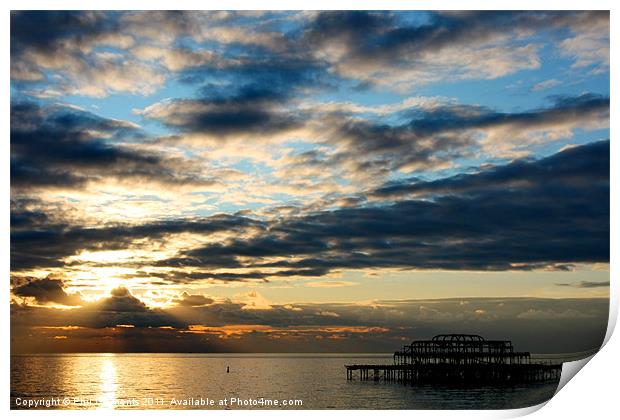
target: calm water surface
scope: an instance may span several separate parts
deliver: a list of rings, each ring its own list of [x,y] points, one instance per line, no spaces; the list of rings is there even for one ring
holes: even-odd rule
[[[257,401],[261,398],[289,402],[288,409],[484,409],[519,408],[537,404],[552,398],[558,381],[522,386],[456,388],[432,386],[408,386],[392,383],[347,381],[344,364],[392,363],[391,355],[242,354],[66,354],[62,355],[28,355],[11,357],[11,408],[23,408],[24,401],[51,400],[52,408],[71,409],[113,408],[192,409],[248,409],[283,408],[266,405],[231,404],[231,398]],[[226,404],[218,405],[226,398]],[[208,405],[211,399],[215,405]]]

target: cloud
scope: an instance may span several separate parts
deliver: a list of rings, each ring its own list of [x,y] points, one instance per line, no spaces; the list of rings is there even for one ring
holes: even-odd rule
[[[13,301],[11,306],[12,352],[37,352],[58,351],[57,340],[67,341],[74,351],[93,351],[95,343],[99,351],[186,351],[190,349],[204,351],[217,349],[221,351],[299,351],[303,347],[315,351],[392,351],[402,346],[403,340],[423,339],[448,331],[464,331],[498,339],[512,339],[517,347],[533,352],[582,351],[599,346],[605,333],[608,308],[608,299],[475,298],[469,298],[466,306],[461,299],[389,300],[362,303],[303,303],[290,305],[270,304],[255,291],[239,295],[232,300],[206,303],[203,295],[180,295],[186,304],[178,304],[164,310],[150,308],[123,286],[112,289],[108,296],[71,309],[61,309],[48,306],[31,306]],[[28,296],[42,296],[63,301],[67,298],[62,283],[48,282],[42,287],[43,279],[15,279],[13,292],[25,284],[31,284],[31,289],[20,289]],[[551,334],[558,338],[551,342],[542,338]]]
[[[172,282],[262,280],[300,276],[322,276],[334,270],[373,268],[496,270],[566,269],[566,264],[608,262],[609,255],[609,141],[603,141],[568,149],[541,160],[518,161],[480,170],[474,173],[428,181],[407,180],[390,184],[367,193],[373,200],[331,210],[322,210],[271,219],[256,219],[250,216],[220,215],[190,220],[181,219],[130,226],[116,225],[99,228],[85,228],[46,224],[32,229],[25,225],[12,233],[12,269],[63,265],[63,258],[87,249],[125,249],[140,239],[160,240],[168,235],[181,233],[204,234],[219,232],[235,233],[219,240],[181,247],[175,256],[151,261],[150,274],[168,270],[162,277]],[[147,263],[142,261],[140,265],[143,271]]]
[[[188,48],[166,48],[156,47],[149,45],[140,45],[135,47],[130,52],[137,57],[148,62],[156,62],[160,63],[167,69],[174,72],[180,71],[196,67],[204,66],[210,63],[215,65],[222,58],[213,52],[208,50],[199,50],[195,51]]]
[[[182,328],[187,325],[161,309],[150,308],[122,285],[111,290],[109,296],[93,301],[86,302],[79,308],[63,313],[51,311],[41,312],[44,320],[38,325],[47,326],[64,326],[68,325],[77,327],[93,329],[122,328],[126,330],[133,327],[138,329],[147,328],[154,328],[166,326],[172,326],[176,328]]]
[[[359,111],[353,116],[341,107],[335,113],[303,106],[308,93],[342,84],[341,75],[366,83],[406,84],[427,83],[432,78],[494,78],[518,69],[538,66],[537,46],[523,41],[539,31],[567,31],[575,36],[608,25],[609,15],[604,12],[428,12],[412,20],[408,14],[388,12],[344,11],[299,15],[297,30],[279,32],[257,18],[238,13],[130,12],[114,15],[102,13],[78,14],[15,13],[15,51],[40,50],[75,47],[92,54],[93,46],[125,35],[125,43],[116,40],[117,48],[144,66],[165,67],[167,72],[177,72],[183,81],[200,87],[197,95],[186,98],[166,99],[138,111],[145,119],[158,121],[176,133],[160,139],[161,144],[172,145],[187,143],[200,147],[210,146],[211,155],[232,156],[243,148],[245,158],[251,152],[246,144],[308,138],[324,148],[285,157],[276,175],[289,181],[278,187],[291,192],[321,188],[335,190],[340,179],[365,183],[386,177],[392,172],[447,169],[456,159],[472,156],[481,149],[492,156],[515,157],[529,153],[526,146],[571,137],[574,130],[608,127],[608,99],[589,96],[558,102],[551,107],[509,114],[474,106],[458,105],[400,109],[389,115],[391,121],[360,118]],[[53,185],[64,180],[77,186],[89,179],[72,171],[45,173],[14,163],[17,178],[45,179]],[[250,47],[231,35],[231,28],[251,30],[266,50]],[[25,32],[34,23],[48,24],[59,21],[60,31],[47,37]],[[191,49],[173,42],[189,35],[197,44],[213,40],[222,47],[217,53],[201,44]],[[324,180],[309,187],[303,180],[313,177]],[[549,86],[553,79],[537,84],[536,89]],[[218,179],[204,179],[202,183],[216,183]],[[160,28],[170,29],[164,35]]]
[[[99,309],[103,311],[116,312],[147,312],[147,306],[137,298],[133,296],[127,288],[120,286],[111,291],[109,297],[99,302]]]
[[[33,325],[40,327],[59,329],[65,331],[79,330],[83,328],[100,328],[127,327],[131,325],[135,327],[157,327],[169,325],[177,327],[186,325],[159,309],[151,309],[143,302],[132,294],[127,288],[120,286],[111,290],[108,296],[94,301],[85,301],[79,293],[69,294],[65,291],[66,284],[62,281],[48,277],[43,279],[25,278],[15,278],[12,293],[18,297],[34,297],[37,303],[42,304],[57,303],[63,305],[76,307],[69,310],[59,309],[48,306],[37,307],[29,306],[27,301],[14,305],[15,311],[22,313],[27,318],[31,315],[37,315]]]
[[[451,177],[428,182],[396,183],[375,191],[373,195],[406,197],[393,202],[375,202],[365,206],[354,206],[279,219],[269,224],[269,229],[244,239],[233,238],[224,243],[212,244],[181,252],[185,262],[237,257],[247,261],[245,266],[254,268],[357,269],[373,267],[462,270],[526,270],[548,267],[560,269],[573,262],[607,262],[609,258],[609,141],[604,141],[569,149],[547,158],[528,162],[519,161],[506,165],[482,170],[476,174]],[[408,199],[406,194],[418,194]]]
[[[235,300],[242,303],[241,310],[270,310],[274,308],[272,306],[266,298],[254,290],[247,293],[235,295]]]
[[[11,76],[15,82],[28,84],[45,82],[66,93],[101,97],[116,92],[151,94],[177,73],[181,73],[184,80],[203,82],[212,78],[223,68],[241,74],[249,69],[265,68],[277,72],[285,63],[300,62],[303,68],[319,68],[322,75],[353,80],[364,86],[380,85],[400,90],[442,80],[491,79],[540,67],[540,38],[533,36],[542,31],[562,33],[562,40],[555,46],[565,56],[573,60],[575,68],[591,67],[600,72],[609,66],[609,12],[500,11],[492,12],[424,12],[413,19],[410,13],[366,11],[328,11],[289,16],[285,13],[271,12],[265,16],[249,16],[243,12],[131,11],[125,12],[23,11],[11,13]],[[196,46],[191,49],[186,47],[188,39]]]
[[[504,189],[528,189],[546,186],[553,187],[573,186],[582,188],[586,188],[590,185],[607,185],[609,178],[609,141],[601,141],[582,146],[568,148],[556,154],[538,160],[526,159],[519,159],[504,165],[488,167],[475,173],[464,173],[450,177],[425,182],[414,179],[388,183],[370,193],[372,196],[385,198],[390,197],[475,194]]]
[[[210,298],[203,295],[197,294],[190,294],[184,291],[177,299],[173,299],[173,302],[181,306],[189,306],[194,307],[207,305],[211,304],[215,301]]]
[[[539,68],[538,45],[526,41],[533,31],[559,29],[568,29],[580,35],[588,24],[597,25],[610,19],[607,12],[576,13],[550,12],[430,12],[422,22],[412,23],[393,13],[365,11],[320,12],[307,26],[303,39],[306,44],[313,46],[316,56],[331,63],[336,71],[345,77],[399,89],[405,89],[440,80],[479,79],[493,79],[522,70]]]
[[[45,82],[55,86],[56,90],[64,93],[98,97],[103,97],[113,93],[150,94],[162,86],[172,73],[210,64],[218,67],[229,60],[208,49],[195,51],[177,45],[189,36],[199,43],[214,42],[222,45],[233,44],[260,45],[272,48],[285,43],[283,34],[252,29],[252,24],[248,25],[241,35],[242,29],[225,25],[225,20],[236,19],[232,14],[226,19],[218,12],[149,11],[127,12],[81,11],[20,11],[11,13],[11,78],[18,83]]]
[[[610,281],[597,282],[589,281],[579,281],[581,282],[573,283],[555,283],[556,286],[568,287],[583,288],[594,288],[609,287],[610,285]]]
[[[319,281],[317,282],[309,282],[305,284],[308,287],[333,288],[334,287],[344,287],[353,286],[357,284],[358,283],[353,282],[343,281]]]
[[[255,86],[249,86],[241,89],[237,94],[218,97],[212,97],[198,100],[194,99],[170,100],[157,103],[146,108],[140,112],[146,118],[159,120],[166,125],[186,133],[199,134],[207,139],[211,138],[222,141],[231,136],[250,135],[260,137],[294,130],[300,125],[300,121],[296,118],[285,112],[278,110],[278,106],[284,99],[281,93],[272,89]]]
[[[609,11],[597,13],[597,19],[589,20],[584,20],[574,25],[574,36],[566,39],[560,42],[560,51],[563,56],[568,57],[574,60],[572,67],[573,69],[586,68],[595,73],[609,72],[610,42],[609,34],[610,30]]]
[[[241,146],[248,154],[247,143],[273,143],[305,134],[311,116],[296,106],[299,98],[326,86],[329,75],[321,64],[296,55],[283,57],[268,54],[255,58],[251,56],[239,62],[227,63],[219,59],[216,64],[209,63],[181,72],[185,83],[199,86],[197,94],[190,98],[165,99],[135,112],[148,120],[156,120],[178,134],[162,139],[172,144],[183,143],[221,147],[232,142],[236,146],[229,150],[233,152]],[[209,83],[214,77],[218,83]]]
[[[450,168],[457,159],[473,158],[482,152],[485,156],[513,158],[529,154],[533,145],[570,138],[575,130],[592,130],[609,126],[609,98],[591,94],[584,94],[576,97],[557,97],[551,106],[522,112],[506,113],[478,106],[445,103],[425,104],[401,110],[394,114],[402,122],[389,124],[379,120],[365,118],[355,115],[329,113],[315,117],[321,121],[310,129],[314,134],[319,147],[289,155],[282,159],[275,175],[289,182],[306,179],[343,179],[368,186],[378,182],[396,173],[408,173],[426,171],[435,171]]]
[[[550,79],[534,84],[529,91],[536,92],[552,88],[561,84],[561,83],[563,83],[556,79]]]
[[[269,25],[264,24],[263,16],[242,11],[132,11],[121,14],[120,23],[128,32],[157,44],[168,45],[174,44],[176,40],[188,37],[199,43],[209,42],[225,46],[230,44],[234,46],[242,45],[279,50],[285,46],[287,41],[283,34],[269,29]],[[269,12],[270,17],[276,19],[287,13],[275,12]]]
[[[65,285],[62,280],[49,277],[39,279],[31,277],[16,277],[11,279],[13,286],[11,292],[15,295],[21,297],[31,297],[35,299],[37,303],[45,305],[45,304],[54,303],[69,306],[80,306],[84,304],[82,296],[79,292],[71,294],[67,293],[64,289]]]
[[[20,11],[11,13],[11,54],[12,58],[11,77],[17,81],[49,80],[65,93],[100,97],[106,96],[111,92],[128,92],[136,94],[152,93],[155,89],[163,84],[165,77],[155,69],[122,52],[134,45],[135,37],[123,32],[120,24],[110,13],[95,11]],[[98,47],[108,47],[117,52],[102,52]],[[56,74],[57,78],[47,76],[49,72]]]
[[[517,314],[517,318],[533,320],[544,320],[567,319],[591,318],[592,315],[584,313],[579,312],[574,310],[568,310],[561,312],[550,310],[540,310],[530,309],[518,315]]]
[[[219,232],[241,232],[247,229],[261,229],[264,222],[237,215],[228,215],[220,214],[209,217],[193,219],[161,221],[139,224],[112,224],[108,226],[96,228],[55,222],[47,223],[24,224],[20,227],[12,226],[11,239],[11,270],[65,266],[64,258],[79,254],[82,250],[125,249],[142,240],[161,241],[170,235],[189,233],[207,235]],[[211,263],[215,267],[236,265],[235,258],[226,257],[219,259],[212,259]],[[191,259],[168,261],[169,266],[193,264]],[[27,212],[27,216],[22,216],[22,211],[14,212],[13,217],[23,219],[30,216],[32,221],[40,221]]]
[[[513,113],[499,112],[485,107],[457,104],[450,101],[407,101],[407,107],[400,103],[385,117],[394,122],[386,123],[383,118],[369,118],[366,110],[345,106],[338,112],[333,107],[307,106],[297,112],[293,110],[282,111],[281,105],[289,100],[287,96],[272,90],[248,90],[209,102],[208,107],[224,105],[224,116],[219,111],[209,114],[204,101],[195,100],[158,103],[142,112],[187,132],[189,136],[201,146],[213,146],[211,154],[221,148],[226,157],[236,156],[240,159],[253,158],[247,151],[248,144],[285,140],[296,135],[311,138],[310,149],[301,151],[292,149],[279,159],[263,160],[272,168],[276,181],[266,190],[305,195],[315,192],[347,194],[358,188],[372,186],[397,173],[436,171],[449,168],[459,159],[473,158],[482,152],[491,157],[516,158],[531,153],[532,146],[570,138],[575,130],[593,130],[609,126],[609,97],[590,94],[554,98],[551,106]],[[253,122],[244,123],[234,114],[247,107],[260,110],[257,114],[251,113]],[[224,126],[214,125],[212,117],[226,121]],[[278,110],[273,115],[270,110],[276,103]],[[271,122],[287,120],[283,125]]]
[[[185,256],[160,260],[155,263],[155,267],[177,267],[182,269],[176,270],[167,270],[163,272],[153,271],[148,272],[142,271],[134,275],[129,273],[128,278],[139,276],[146,276],[161,279],[172,284],[209,283],[252,282],[269,282],[270,279],[304,277],[319,277],[328,273],[329,269],[315,268],[287,269],[262,271],[258,270],[224,271],[210,271],[198,270],[184,271],[183,268],[192,267],[206,268],[210,267],[214,269],[221,268],[222,265],[235,269],[242,269],[243,265],[234,257],[214,257],[204,258],[198,253],[190,253]]]
[[[14,189],[62,189],[83,188],[92,182],[100,182],[111,177],[119,182],[154,183],[178,185],[196,185],[207,187],[217,182],[194,170],[192,162],[141,149],[138,143],[142,136],[141,132],[134,124],[124,121],[103,118],[90,113],[61,106],[41,106],[32,102],[12,102],[11,107],[11,184]],[[124,146],[117,143],[124,140]]]
[[[475,298],[468,298],[470,305],[460,305],[460,299],[398,300],[375,301],[367,303],[313,303],[289,305],[270,304],[270,310],[249,308],[242,302],[217,302],[204,306],[174,306],[165,311],[96,312],[97,304],[88,309],[78,308],[68,310],[12,305],[11,325],[17,339],[12,340],[13,351],[50,351],[55,349],[54,336],[63,335],[75,351],[82,351],[97,343],[100,351],[111,349],[130,351],[202,351],[217,349],[221,351],[255,351],[289,352],[305,350],[316,352],[343,351],[391,352],[416,339],[427,339],[437,334],[449,332],[464,332],[481,335],[488,339],[510,339],[518,350],[544,353],[582,351],[599,347],[605,334],[608,309],[608,299]],[[120,325],[134,325],[134,328],[121,328]],[[552,335],[554,340],[544,340]]]

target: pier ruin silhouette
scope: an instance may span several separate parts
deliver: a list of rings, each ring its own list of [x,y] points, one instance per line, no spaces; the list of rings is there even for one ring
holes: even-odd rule
[[[354,380],[356,376],[362,381],[391,381],[409,384],[427,384],[434,383],[457,384],[494,384],[528,382],[558,379],[561,373],[562,365],[556,363],[532,362],[530,352],[515,352],[511,340],[486,340],[479,335],[461,334],[443,334],[434,336],[431,340],[414,341],[400,351],[396,351],[393,356],[393,364],[367,365],[346,365],[347,380]]]

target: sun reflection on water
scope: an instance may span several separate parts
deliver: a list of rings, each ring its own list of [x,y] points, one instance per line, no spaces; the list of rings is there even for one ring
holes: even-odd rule
[[[100,394],[99,399],[101,402],[99,409],[114,409],[117,389],[117,373],[113,358],[113,355],[105,355],[101,365],[100,382]]]

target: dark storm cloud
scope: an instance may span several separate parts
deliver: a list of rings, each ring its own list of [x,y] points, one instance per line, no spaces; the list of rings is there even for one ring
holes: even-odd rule
[[[82,296],[79,293],[69,294],[64,290],[64,283],[62,280],[49,277],[39,279],[31,277],[14,277],[10,280],[13,286],[11,292],[17,296],[24,297],[31,297],[35,299],[37,303],[43,304],[54,303],[70,306],[79,306],[83,304]]]
[[[83,187],[88,182],[107,178],[144,180],[178,185],[189,184],[208,186],[214,184],[217,180],[204,178],[199,174],[193,173],[189,163],[127,146],[115,144],[118,140],[137,140],[142,136],[141,132],[134,126],[127,122],[103,118],[87,112],[60,106],[41,106],[32,102],[12,102],[11,107],[11,183],[13,188],[21,189],[36,188],[72,188]],[[180,167],[184,165],[185,172],[181,172]]]

